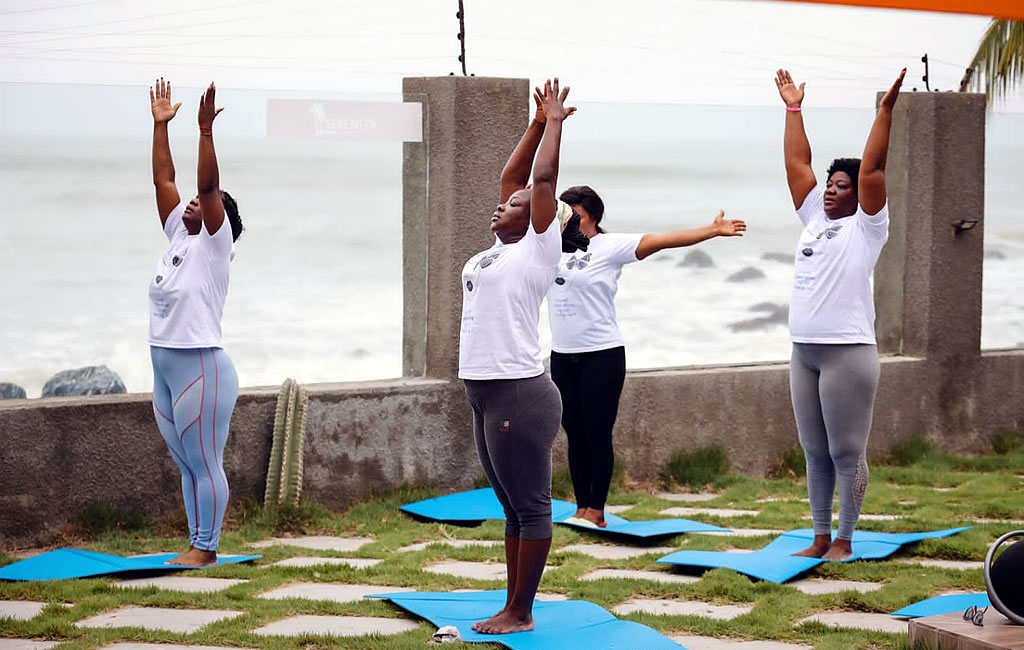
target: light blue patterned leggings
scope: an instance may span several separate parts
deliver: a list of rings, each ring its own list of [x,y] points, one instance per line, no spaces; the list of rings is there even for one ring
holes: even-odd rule
[[[151,356],[154,373],[153,405],[155,417],[161,433],[182,476],[182,493],[188,521],[190,543],[198,549],[216,551],[229,495],[228,483],[223,467],[223,453],[228,434],[230,420],[238,394],[238,377],[231,358],[220,348],[175,349],[151,346]]]
[[[792,400],[800,442],[806,457],[808,493],[815,535],[831,534],[833,496],[838,482],[840,507],[837,537],[844,540],[851,539],[861,511],[868,483],[866,449],[872,421],[873,406],[880,373],[880,366],[876,346],[867,344],[817,344],[793,343],[790,378]]]

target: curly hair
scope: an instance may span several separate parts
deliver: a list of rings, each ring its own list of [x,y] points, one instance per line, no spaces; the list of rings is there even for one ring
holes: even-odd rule
[[[599,225],[603,217],[604,209],[604,205],[602,200],[594,190],[588,186],[574,186],[564,191],[559,197],[560,200],[572,206],[581,205],[587,212],[594,222],[598,233],[602,233],[606,232]]]
[[[827,180],[830,180],[835,172],[840,171],[845,172],[851,179],[854,195],[857,196],[859,170],[861,163],[861,159],[857,158],[838,158],[833,160],[827,171]]]

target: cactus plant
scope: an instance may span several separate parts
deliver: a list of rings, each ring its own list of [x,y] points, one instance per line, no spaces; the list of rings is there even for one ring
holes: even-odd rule
[[[301,494],[302,482],[303,454],[304,435],[308,397],[306,391],[293,380],[289,378],[282,384],[278,398],[275,414],[272,445],[265,494],[265,504],[297,503]]]

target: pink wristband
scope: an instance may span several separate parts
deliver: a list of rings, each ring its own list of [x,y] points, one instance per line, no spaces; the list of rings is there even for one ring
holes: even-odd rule
[[[788,106],[787,105],[786,110],[790,112],[799,112],[801,111],[801,107],[792,107]]]

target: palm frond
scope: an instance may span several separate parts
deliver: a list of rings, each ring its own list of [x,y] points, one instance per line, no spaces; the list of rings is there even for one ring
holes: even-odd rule
[[[1024,78],[1024,21],[993,19],[986,32],[971,63],[976,72],[970,83],[971,89],[978,90],[984,88],[988,101],[1005,96],[1007,92]]]

